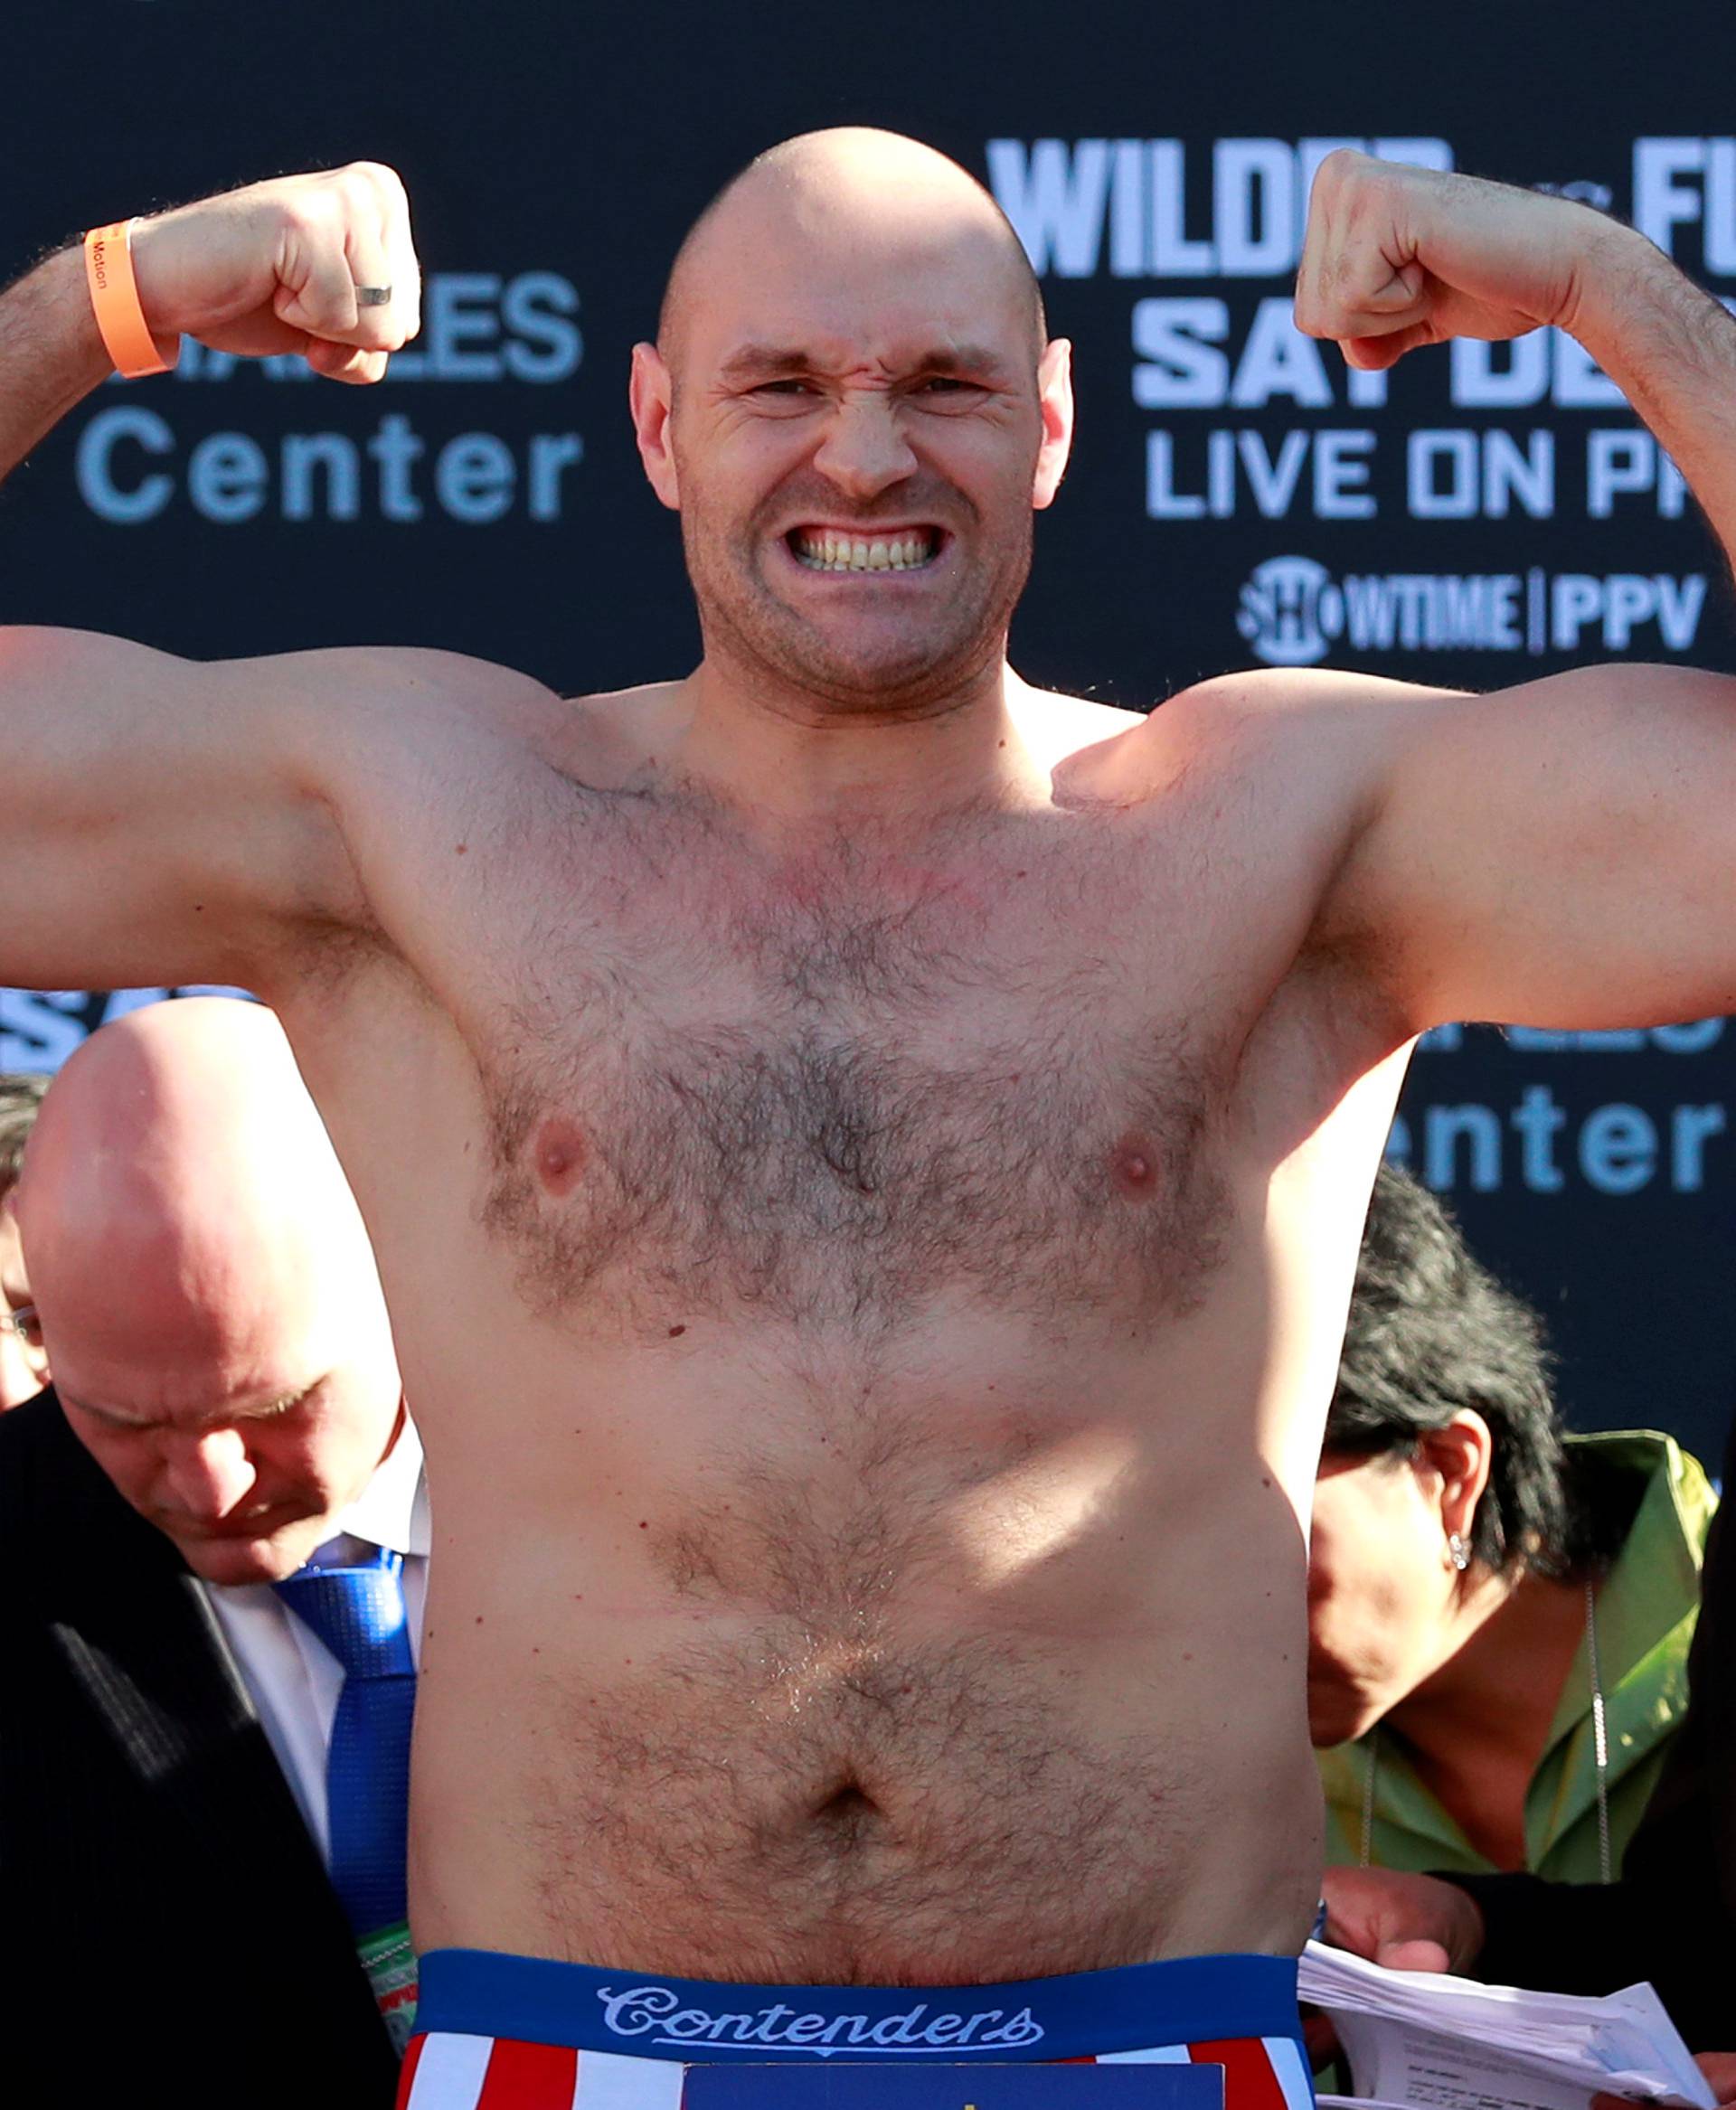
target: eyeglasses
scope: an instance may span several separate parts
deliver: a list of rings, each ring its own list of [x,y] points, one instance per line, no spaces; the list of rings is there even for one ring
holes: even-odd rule
[[[15,1334],[24,1346],[33,1351],[41,1351],[43,1343],[37,1307],[31,1303],[9,1308],[0,1307],[0,1332]]]

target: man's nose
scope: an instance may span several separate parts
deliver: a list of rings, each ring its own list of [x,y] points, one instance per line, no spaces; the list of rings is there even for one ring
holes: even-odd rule
[[[168,1457],[166,1476],[175,1499],[188,1513],[216,1521],[227,1516],[245,1501],[258,1476],[239,1430],[215,1429],[177,1444]]]
[[[824,439],[814,458],[814,466],[847,496],[859,501],[871,499],[908,477],[916,468],[916,458],[903,430],[897,408],[886,395],[878,392],[845,400],[829,419]]]

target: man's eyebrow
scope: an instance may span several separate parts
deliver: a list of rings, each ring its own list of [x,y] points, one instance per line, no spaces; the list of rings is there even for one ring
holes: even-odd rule
[[[203,1417],[190,1418],[181,1426],[223,1427],[232,1422],[265,1418],[287,1411],[317,1390],[321,1379],[275,1398],[258,1401],[242,1408],[222,1408]],[[177,1418],[173,1413],[142,1418],[95,1401],[75,1398],[61,1386],[56,1389],[63,1403],[113,1426],[140,1432],[176,1424]]]
[[[936,348],[915,363],[916,370],[930,373],[951,374],[968,372],[998,376],[1005,365],[1002,356],[989,348],[967,344]]]
[[[751,343],[739,347],[723,363],[719,372],[724,380],[778,378],[797,374],[834,371],[827,362],[802,347]],[[969,372],[998,378],[1005,362],[988,347],[967,344],[938,345],[911,359],[895,362],[902,372],[948,375]]]
[[[734,379],[750,375],[778,375],[810,371],[815,365],[813,355],[797,348],[756,344],[749,344],[739,348],[722,364],[721,372],[725,379]]]
[[[157,1426],[154,1421],[131,1416],[108,1406],[74,1396],[61,1382],[56,1385],[57,1396],[64,1406],[116,1427],[140,1430]]]

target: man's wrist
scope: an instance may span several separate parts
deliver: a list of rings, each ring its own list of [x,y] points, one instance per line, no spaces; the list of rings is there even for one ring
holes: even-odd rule
[[[1676,300],[1698,290],[1651,240],[1627,223],[1579,207],[1590,222],[1574,273],[1571,312],[1561,316],[1560,325],[1580,344],[1611,373],[1622,360],[1624,342],[1636,320],[1650,310],[1657,296],[1665,294]]]
[[[99,330],[116,370],[130,379],[168,371],[175,364],[179,346],[178,333],[170,339],[174,350],[165,353],[152,333],[141,303],[132,262],[133,221],[113,223],[88,231],[83,246],[90,295]]]
[[[65,378],[70,404],[114,371],[91,305],[82,242],[75,242],[47,258],[6,293],[7,304],[16,301],[21,310],[20,322],[35,349],[40,363]]]
[[[133,223],[131,249],[139,301],[148,327],[155,335],[181,334],[177,323],[163,318],[165,263],[160,252],[163,214],[137,217]]]

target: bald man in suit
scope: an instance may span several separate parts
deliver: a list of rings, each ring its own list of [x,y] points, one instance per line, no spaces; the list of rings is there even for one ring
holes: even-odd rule
[[[102,2083],[166,2086],[184,2104],[316,2098],[326,2110],[392,2101],[397,2055],[329,1868],[333,1834],[324,1773],[344,1674],[324,1643],[272,1588],[316,1556],[355,1559],[364,1542],[402,1558],[410,1628],[419,1625],[428,1528],[418,1440],[407,1416],[373,1258],[354,1204],[273,1016],[258,1006],[202,998],[156,1007],[106,1027],[73,1056],[49,1094],[28,1151],[16,1204],[56,1386],[0,1421],[0,1857],[5,1869],[6,2006],[43,2046],[80,2101]]]

